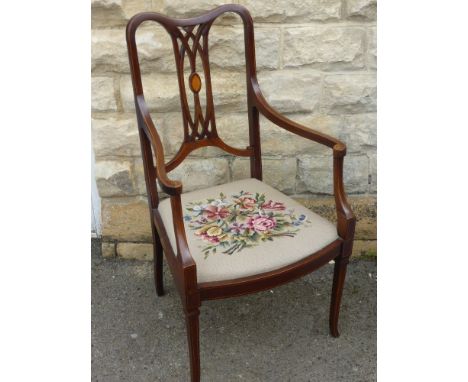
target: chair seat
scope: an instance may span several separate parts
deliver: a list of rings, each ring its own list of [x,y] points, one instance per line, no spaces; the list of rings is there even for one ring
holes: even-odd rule
[[[222,281],[259,274],[277,269],[298,261],[318,251],[338,238],[336,226],[272,187],[256,179],[250,178],[217,186],[182,194],[181,199],[188,246],[197,267],[198,282]],[[160,204],[158,209],[175,253],[176,248],[170,200],[165,198]]]

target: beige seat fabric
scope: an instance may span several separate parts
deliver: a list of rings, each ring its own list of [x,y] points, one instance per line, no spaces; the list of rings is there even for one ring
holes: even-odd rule
[[[243,180],[182,194],[181,198],[188,244],[191,254],[197,265],[198,282],[226,280],[258,274],[274,270],[298,261],[319,250],[338,238],[336,226],[275,189],[256,179]],[[175,253],[175,237],[173,227],[170,200],[166,199],[160,203],[159,210]]]

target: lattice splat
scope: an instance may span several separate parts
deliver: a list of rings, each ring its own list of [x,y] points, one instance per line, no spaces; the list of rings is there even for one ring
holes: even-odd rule
[[[180,93],[184,127],[184,141],[189,142],[217,136],[214,113],[208,55],[208,35],[212,22],[180,27],[177,28],[173,40]],[[186,81],[188,82],[189,88],[193,95],[193,115],[190,109],[187,94]],[[206,98],[206,103],[205,108],[202,107],[199,94],[203,87]],[[185,60],[189,63],[190,73],[186,73]],[[204,85],[199,73],[202,73],[205,81]],[[196,64],[201,64],[198,68]]]

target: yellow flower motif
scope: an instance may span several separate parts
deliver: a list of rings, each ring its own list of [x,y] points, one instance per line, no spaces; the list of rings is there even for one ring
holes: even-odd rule
[[[195,232],[196,236],[201,236],[203,237],[205,235],[214,238],[216,237],[219,241],[224,241],[229,240],[229,236],[225,233],[223,233],[223,230],[215,224],[213,222],[212,224],[208,224],[202,227]]]
[[[216,226],[209,228],[206,232],[209,236],[213,237],[214,236],[220,236],[222,233],[223,232],[222,229]]]
[[[217,225],[215,224],[208,224],[195,231],[196,235],[201,235],[205,233],[211,228],[217,227]]]

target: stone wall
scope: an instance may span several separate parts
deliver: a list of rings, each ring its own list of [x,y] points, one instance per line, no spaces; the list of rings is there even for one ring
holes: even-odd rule
[[[345,160],[345,178],[346,188],[358,216],[356,254],[368,253],[375,254],[376,244],[376,0],[238,0],[250,10],[254,19],[257,66],[260,85],[269,102],[280,111],[294,120],[342,139],[348,145],[348,154]],[[125,25],[130,16],[140,11],[156,11],[176,17],[187,17],[202,13],[223,3],[215,0],[182,1],[176,0],[92,0],[92,132],[96,163],[96,179],[102,202],[103,255],[150,259],[151,247],[148,243],[151,235],[145,193],[145,189],[125,40]],[[313,210],[332,219],[334,215],[330,150],[291,134],[261,118],[261,127],[264,179],[267,183],[296,198]],[[238,147],[247,145],[248,140],[242,23],[236,15],[226,15],[216,22],[210,33],[210,61],[219,135],[227,142]],[[172,48],[169,38],[163,28],[151,25],[143,25],[137,36],[145,93],[156,126],[162,138],[168,160],[176,152],[182,139],[181,117]],[[194,152],[184,163],[170,174],[173,178],[183,180],[185,192],[249,176],[249,160],[233,157],[213,148],[205,148]]]

